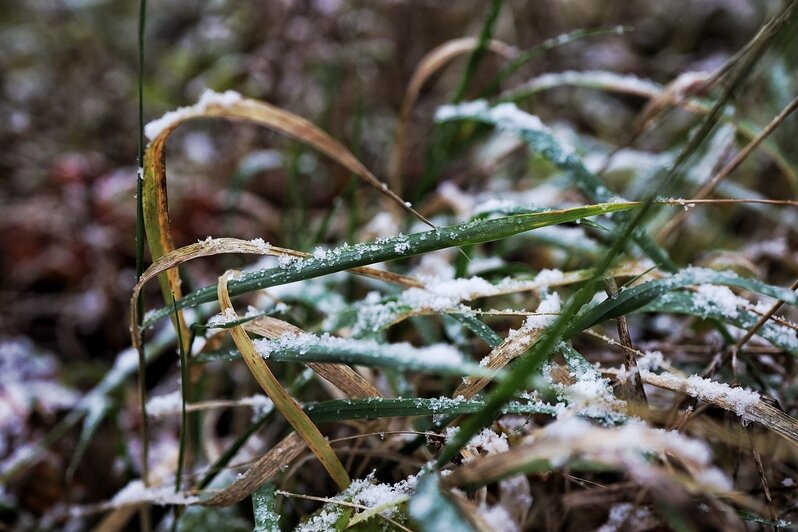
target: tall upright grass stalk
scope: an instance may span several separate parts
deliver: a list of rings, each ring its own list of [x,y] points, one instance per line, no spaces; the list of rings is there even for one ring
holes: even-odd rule
[[[145,144],[144,139],[144,74],[146,11],[147,4],[146,0],[140,0],[139,5],[138,34],[138,129],[136,191],[136,281],[140,279],[144,270],[145,226],[143,203],[143,173]],[[146,355],[143,344],[138,352],[139,380],[140,424],[141,422],[140,434],[142,453],[141,459],[142,467],[142,479],[145,486],[149,485],[149,423],[146,413]],[[135,308],[135,321],[142,322],[144,313],[144,301],[142,297]],[[149,511],[145,508],[140,513],[144,530],[150,529]]]
[[[484,18],[483,25],[479,36],[479,40],[476,47],[470,56],[462,77],[459,84],[451,100],[456,103],[463,99],[475,73],[477,68],[487,49],[488,42],[491,40],[498,17],[504,4],[504,0],[492,0]]]

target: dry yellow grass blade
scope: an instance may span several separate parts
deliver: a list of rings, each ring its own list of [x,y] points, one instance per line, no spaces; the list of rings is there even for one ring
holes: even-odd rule
[[[600,427],[576,416],[557,420],[546,426],[533,432],[528,439],[505,452],[485,455],[464,464],[442,479],[442,484],[447,487],[480,486],[523,472],[532,473],[546,473],[580,463],[592,468],[599,464],[627,472],[634,478],[643,482],[669,474],[668,467],[647,459],[645,455],[651,452],[676,458],[683,468],[699,481],[721,473],[713,465],[709,453],[696,452],[697,440],[693,440],[674,431],[665,431],[639,423],[635,423],[617,427]],[[713,491],[727,492],[727,487],[706,486]]]
[[[753,421],[765,427],[784,438],[792,444],[798,446],[798,420],[760,400],[745,407],[744,418]],[[682,393],[735,413],[739,412],[740,408],[729,395],[721,393],[714,397],[700,396],[693,391],[686,378],[669,372],[657,375],[649,371],[642,371],[641,376],[644,383],[675,392]]]
[[[294,428],[323,465],[340,489],[344,489],[349,486],[350,482],[349,476],[327,440],[304,412],[301,407],[282,386],[270,370],[266,361],[258,354],[252,341],[241,325],[235,325],[230,330],[233,339],[250,371],[274,404],[276,408]],[[232,272],[228,271],[219,278],[217,293],[222,313],[234,312],[227,290],[228,279]]]
[[[351,398],[381,397],[380,392],[365,378],[345,364],[334,364],[308,363],[307,365],[317,373]],[[287,333],[296,334],[303,332],[300,328],[281,320],[266,316],[243,324],[243,328],[250,332],[272,339],[276,339]]]
[[[142,203],[147,240],[153,260],[157,260],[174,249],[168,206],[165,164],[165,144],[172,131],[184,121],[206,117],[216,117],[250,122],[267,127],[297,139],[326,154],[375,187],[398,205],[433,227],[431,223],[374,176],[353,154],[337,141],[308,121],[286,111],[262,102],[243,98],[235,92],[221,94],[206,92],[197,104],[174,111],[147,125],[145,131],[151,141],[146,150],[143,163]],[[182,296],[179,273],[176,269],[168,269],[159,279],[165,303],[170,304],[173,298],[178,299]],[[188,352],[190,335],[181,310],[173,318],[175,325],[181,332],[183,340],[183,349]],[[141,402],[143,406],[146,400],[142,392]]]
[[[306,448],[305,442],[295,431],[285,437],[279,442],[244,473],[235,479],[233,484],[224,490],[208,498],[202,500],[200,504],[207,506],[229,506],[237,503],[249,496],[263,484],[280,471],[284,466],[294,461]]]
[[[489,369],[498,371],[528,350],[531,345],[536,341],[544,331],[544,329],[522,331],[508,337],[498,346],[490,352],[480,364]],[[453,397],[463,396],[467,399],[471,398],[484,388],[493,379],[483,376],[465,377],[454,393]]]
[[[405,210],[411,213],[432,227],[434,226],[381,182],[346,148],[326,133],[305,119],[266,103],[242,97],[236,93],[230,91],[223,94],[208,92],[195,105],[179,109],[148,125],[146,131],[151,140],[145,152],[142,197],[148,242],[154,261],[174,249],[168,209],[165,167],[165,144],[172,131],[182,123],[191,119],[216,117],[249,122],[264,126],[294,138],[311,146],[327,155],[376,188]],[[178,272],[170,272],[161,282],[168,305],[172,293],[180,297]]]
[[[392,189],[401,195],[402,183],[401,179],[402,163],[406,140],[406,129],[412,111],[421,89],[431,76],[452,60],[460,56],[473,52],[479,44],[479,39],[472,37],[466,37],[449,41],[435,48],[422,58],[412,76],[404,96],[398,121],[394,142],[389,160],[388,181]],[[490,40],[487,44],[487,50],[507,58],[511,58],[517,55],[517,49],[498,40]]]

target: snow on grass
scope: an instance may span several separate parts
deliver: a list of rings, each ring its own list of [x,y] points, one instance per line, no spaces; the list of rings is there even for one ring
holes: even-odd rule
[[[220,93],[207,89],[201,96],[196,104],[179,108],[173,111],[168,112],[161,117],[146,124],[144,128],[144,132],[148,139],[152,140],[159,136],[163,131],[186,119],[205,113],[210,107],[215,106],[226,107],[242,101],[242,97],[238,92],[230,90]]]
[[[506,532],[515,532],[520,529],[507,510],[503,505],[499,504],[492,506],[488,506],[483,502],[477,509],[477,513],[489,526],[491,530]]]
[[[646,351],[643,356],[636,358],[636,371],[641,372],[646,371],[651,372],[659,370],[668,370],[671,366],[670,361],[666,360],[662,352],[658,351]],[[628,371],[625,365],[621,365],[617,370],[617,379],[622,382],[628,381],[632,376],[632,372]]]
[[[176,391],[169,394],[152,397],[147,401],[146,410],[148,416],[154,418],[160,417],[181,411],[182,405],[182,395],[180,391]]]
[[[697,375],[691,375],[686,380],[686,387],[685,391],[692,396],[704,401],[715,401],[722,400],[730,404],[734,409],[735,413],[744,419],[748,419],[747,414],[748,410],[759,402],[761,398],[757,392],[740,387],[732,387],[725,383],[718,382],[703,378]]]
[[[556,468],[564,465],[570,460],[577,457],[602,463],[619,465],[643,482],[658,478],[655,463],[651,461],[651,453],[677,457],[687,470],[700,482],[710,487],[723,491],[730,489],[731,483],[726,474],[712,466],[712,453],[708,444],[700,440],[688,437],[676,431],[654,428],[641,421],[631,420],[624,425],[613,427],[598,427],[578,416],[557,419],[542,429],[539,437],[554,441],[542,449],[545,456]],[[537,435],[533,441],[539,441]]]
[[[332,336],[326,333],[320,336],[311,333],[303,332],[298,334],[286,333],[274,340],[260,339],[254,341],[256,349],[261,356],[268,358],[274,351],[283,350],[306,354],[313,348],[366,353],[370,352],[379,353],[381,358],[387,361],[391,359],[408,364],[418,364],[438,366],[460,366],[464,361],[463,355],[455,348],[448,344],[435,344],[425,347],[415,347],[408,343],[381,344],[373,340],[348,339]]]
[[[531,315],[527,317],[524,323],[524,327],[528,330],[540,329],[545,328],[552,324],[556,319],[561,310],[561,301],[558,293],[554,292],[546,294],[539,304],[536,310],[536,315]],[[555,279],[550,282],[556,282]]]
[[[491,429],[487,427],[469,440],[467,445],[480,450],[487,454],[496,454],[508,451],[509,446],[506,434],[498,434]]]
[[[224,326],[228,324],[236,321],[240,319],[240,318],[234,309],[228,307],[218,314],[213,316],[207,320],[207,327],[211,328]]]
[[[597,532],[615,532],[623,530],[648,530],[657,523],[656,518],[648,507],[640,506],[630,503],[616,503],[610,509],[607,522],[598,528]]]
[[[405,479],[395,484],[389,484],[375,483],[373,471],[366,479],[358,480],[353,483],[358,483],[359,485],[355,487],[356,492],[353,498],[353,502],[360,504],[369,508],[375,508],[381,506],[389,505],[413,493],[416,487],[417,479],[416,475],[411,475]],[[394,512],[394,508],[388,508],[380,513],[388,517],[392,516]]]
[[[519,109],[514,103],[508,102],[497,104],[491,108],[486,100],[478,100],[474,101],[440,106],[435,113],[435,121],[440,122],[461,118],[473,118],[487,120],[494,124],[498,130],[515,132],[522,131],[543,133],[556,140],[558,144],[558,159],[566,160],[575,150],[568,142],[547,126],[536,116]]]
[[[256,238],[249,241],[258,247],[259,251],[265,254],[271,252],[271,243],[267,242],[262,238]]]
[[[633,75],[623,75],[605,71],[566,71],[558,73],[545,73],[512,90],[519,93],[534,92],[566,85],[582,85],[600,87],[618,87],[645,96],[652,96],[658,94],[662,89],[660,85],[651,81],[643,79]]]
[[[404,500],[416,490],[417,477],[412,475],[395,484],[382,484],[375,482],[373,472],[363,479],[353,480],[349,487],[345,490],[331,498],[331,502],[327,503],[321,510],[296,528],[296,532],[325,532],[335,529],[335,523],[342,517],[344,509],[348,507],[341,503],[352,503],[369,508],[388,506],[379,513],[389,518],[396,511],[390,505]]]
[[[466,278],[446,279],[438,277],[422,279],[426,282],[424,288],[414,287],[406,289],[397,297],[382,301],[375,297],[367,298],[357,305],[357,316],[353,331],[354,336],[360,336],[368,332],[375,332],[389,325],[404,314],[431,312],[437,313],[454,312],[469,314],[474,311],[462,302],[480,298],[500,295],[519,290],[543,289],[561,282],[564,278],[562,271],[545,269],[539,272],[533,280],[520,280],[507,277],[494,284],[478,276]],[[549,295],[547,306],[538,312],[559,312],[559,299]],[[536,316],[530,322],[529,330],[534,325],[542,327],[549,323],[551,316]]]
[[[697,308],[703,309],[707,312],[714,310],[719,310],[722,315],[732,319],[738,317],[738,308],[746,308],[751,304],[747,300],[736,295],[727,287],[708,284],[704,284],[697,287],[697,294],[693,301]]]
[[[693,375],[685,378],[670,372],[664,372],[658,376],[675,388],[681,390],[685,393],[700,400],[715,403],[719,403],[732,410],[745,421],[750,420],[749,411],[762,399],[757,392],[740,387],[732,387],[727,384]],[[645,376],[645,372],[640,373]]]

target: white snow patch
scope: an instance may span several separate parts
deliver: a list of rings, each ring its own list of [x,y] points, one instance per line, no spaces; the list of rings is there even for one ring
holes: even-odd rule
[[[392,214],[384,210],[373,217],[366,226],[366,231],[376,237],[389,237],[395,235],[399,232],[399,226],[396,222]]]
[[[176,110],[168,112],[158,119],[152,121],[145,125],[144,132],[148,139],[153,140],[165,130],[184,120],[204,113],[212,106],[226,107],[241,101],[242,97],[238,92],[230,90],[220,93],[207,89],[201,96],[196,104],[179,108]]]
[[[160,396],[153,397],[147,401],[146,408],[147,416],[150,417],[155,418],[181,411],[182,407],[182,395],[180,391],[176,391],[169,394]]]
[[[694,298],[694,303],[699,309],[703,309],[707,311],[714,309],[719,310],[725,317],[734,318],[738,316],[738,307],[746,308],[750,304],[746,299],[736,296],[728,287],[705,284],[697,287],[697,297]]]
[[[524,328],[528,330],[545,328],[552,324],[561,310],[561,301],[558,293],[552,292],[544,297],[539,304],[535,315],[528,316],[524,324]]]
[[[654,517],[650,509],[646,507],[636,506],[631,503],[617,503],[612,506],[610,510],[607,522],[598,529],[597,532],[618,532],[623,526],[625,530],[647,530],[651,528],[652,521]]]
[[[381,344],[372,340],[347,339],[332,336],[327,333],[320,336],[311,333],[303,332],[298,334],[286,333],[274,340],[260,339],[254,341],[256,349],[261,356],[268,358],[275,350],[289,350],[304,354],[316,347],[345,351],[370,352],[379,353],[380,357],[386,359],[393,359],[407,363],[421,363],[429,365],[454,366],[462,364],[464,360],[462,353],[450,345],[441,343],[423,347],[415,347],[408,343]]]
[[[209,318],[207,322],[207,326],[211,328],[216,327],[220,327],[236,321],[241,319],[233,308],[227,308],[220,313]]]
[[[506,532],[515,532],[519,530],[518,524],[512,518],[506,508],[500,504],[489,507],[483,503],[477,508],[477,512],[483,520],[487,523],[491,530]]]

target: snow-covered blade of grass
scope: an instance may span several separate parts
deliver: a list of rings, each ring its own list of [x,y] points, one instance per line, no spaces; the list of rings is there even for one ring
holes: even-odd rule
[[[485,401],[477,399],[466,400],[462,397],[456,398],[441,397],[437,398],[380,398],[336,400],[306,405],[305,409],[311,419],[318,423],[340,420],[355,419],[376,419],[388,417],[421,416],[476,413],[485,406]],[[502,414],[517,414],[524,415],[541,414],[553,416],[557,414],[559,407],[537,401],[519,400],[508,403],[502,410]]]
[[[415,347],[407,343],[382,344],[372,340],[346,339],[325,334],[320,336],[310,333],[292,334],[288,333],[275,340],[262,339],[253,341],[260,356],[270,360],[309,362],[336,362],[402,370],[425,371],[456,375],[494,375],[477,364],[467,361],[457,349],[448,344],[438,344],[425,347]]]
[[[573,221],[584,218],[638,208],[641,204],[634,202],[610,202],[571,208],[485,220],[478,220],[422,232],[382,239],[372,242],[341,246],[327,251],[321,256],[291,261],[277,267],[242,274],[236,279],[230,281],[229,291],[232,297],[256,290],[313,278],[363,266],[426,253],[442,249],[494,241],[539,228]],[[203,288],[189,294],[177,301],[178,309],[191,308],[216,299],[216,285]],[[172,313],[171,306],[149,313],[143,325],[148,326]]]

